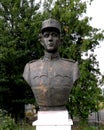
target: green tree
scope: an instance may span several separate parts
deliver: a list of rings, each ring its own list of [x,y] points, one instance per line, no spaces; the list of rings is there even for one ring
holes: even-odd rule
[[[41,14],[38,12],[39,6],[40,8],[40,3],[36,4],[33,0],[6,0],[1,0],[0,3],[0,106],[10,112],[14,116],[17,118],[17,114],[18,114],[22,115],[20,111],[24,109],[24,103],[29,103],[34,102],[33,94],[30,88],[27,86],[22,77],[22,74],[25,64],[29,61],[33,59],[37,59],[41,54],[42,53],[38,39],[38,35],[40,30],[41,19],[43,19]]]
[[[43,9],[41,14],[38,10],[41,4],[42,3],[35,4],[34,0],[5,0],[7,1],[1,0],[0,3],[0,106],[5,109],[13,113],[19,113],[21,116],[21,111],[19,111],[24,105],[24,103],[34,102],[32,91],[30,89],[26,84],[22,78],[22,73],[25,65],[29,60],[40,58],[43,52],[39,43],[38,38],[38,34],[40,33],[40,29],[41,21],[47,18],[52,17],[60,21],[62,28],[62,33],[63,45],[60,49],[61,55],[66,58],[71,58],[75,60],[78,60],[80,69],[80,78],[73,89],[70,97],[70,101],[67,106],[70,112],[73,116],[77,116],[81,119],[87,119],[89,113],[97,110],[97,104],[99,100],[100,93],[100,89],[98,88],[98,84],[100,74],[98,66],[98,62],[96,61],[96,57],[93,53],[96,46],[99,45],[99,41],[104,39],[103,32],[99,29],[94,28],[89,25],[89,21],[92,18],[86,17],[81,17],[86,11],[87,7],[87,3],[79,0],[57,0],[53,9],[52,6],[53,0],[45,0]],[[89,56],[85,59],[81,58],[84,52],[87,56],[89,51],[91,52]]]
[[[71,93],[70,96],[70,100],[67,105],[69,111],[72,116],[78,116],[81,120],[82,121],[86,121],[90,113],[98,110],[98,103],[100,99],[101,95],[101,91],[98,86],[99,86],[101,82],[100,81],[99,83],[101,74],[99,69],[99,65],[96,59],[96,55],[94,55],[94,50],[99,43],[99,41],[103,40],[104,39],[104,35],[102,30],[95,28],[94,28],[89,24],[90,18],[86,16],[85,18],[84,15],[86,12],[87,8],[87,4],[91,4],[92,0],[81,2],[83,1],[77,0],[57,0],[55,3],[53,8],[51,8],[52,2],[54,1],[50,0],[46,0],[44,4],[44,12],[45,16],[47,13],[47,17],[51,16],[51,17],[56,19],[60,21],[62,28],[62,33],[63,45],[60,49],[60,52],[63,57],[70,58],[75,60],[79,62],[80,73],[80,77],[79,79],[73,88]],[[84,60],[83,55],[87,55],[85,59]],[[91,51],[90,52],[90,53],[87,52]],[[48,7],[50,8],[45,8]]]

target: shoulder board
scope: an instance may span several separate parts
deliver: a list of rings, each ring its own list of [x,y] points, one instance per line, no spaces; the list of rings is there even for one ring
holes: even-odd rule
[[[63,60],[75,63],[77,61],[70,59],[62,58],[62,60]]]
[[[28,62],[30,64],[37,61],[38,60],[32,60]]]
[[[37,60],[32,60],[28,62],[30,64],[34,62],[36,62],[41,60],[43,59],[35,59]]]

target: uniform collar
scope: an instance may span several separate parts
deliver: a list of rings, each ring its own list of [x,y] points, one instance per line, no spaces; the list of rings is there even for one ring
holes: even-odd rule
[[[60,58],[60,56],[58,52],[54,53],[49,53],[45,51],[44,54],[45,54],[43,59],[48,60],[56,60]]]

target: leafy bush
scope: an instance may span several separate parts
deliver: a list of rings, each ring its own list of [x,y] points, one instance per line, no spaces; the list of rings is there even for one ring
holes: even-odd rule
[[[11,118],[11,116],[9,116],[5,110],[0,109],[0,130],[14,130],[16,126],[14,119]]]
[[[77,125],[73,125],[72,128],[72,130],[104,130],[104,125],[102,124],[97,125],[96,123],[96,125],[92,124],[82,124],[78,123]]]
[[[15,130],[36,130],[36,128],[28,124],[21,124],[23,125],[18,125]]]

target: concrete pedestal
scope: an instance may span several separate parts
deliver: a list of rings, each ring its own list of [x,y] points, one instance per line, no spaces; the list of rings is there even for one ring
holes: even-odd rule
[[[73,124],[72,120],[68,118],[68,112],[63,110],[64,111],[39,111],[38,114],[38,120],[33,122],[33,126],[36,126],[36,130],[71,130],[71,125],[73,125]]]

